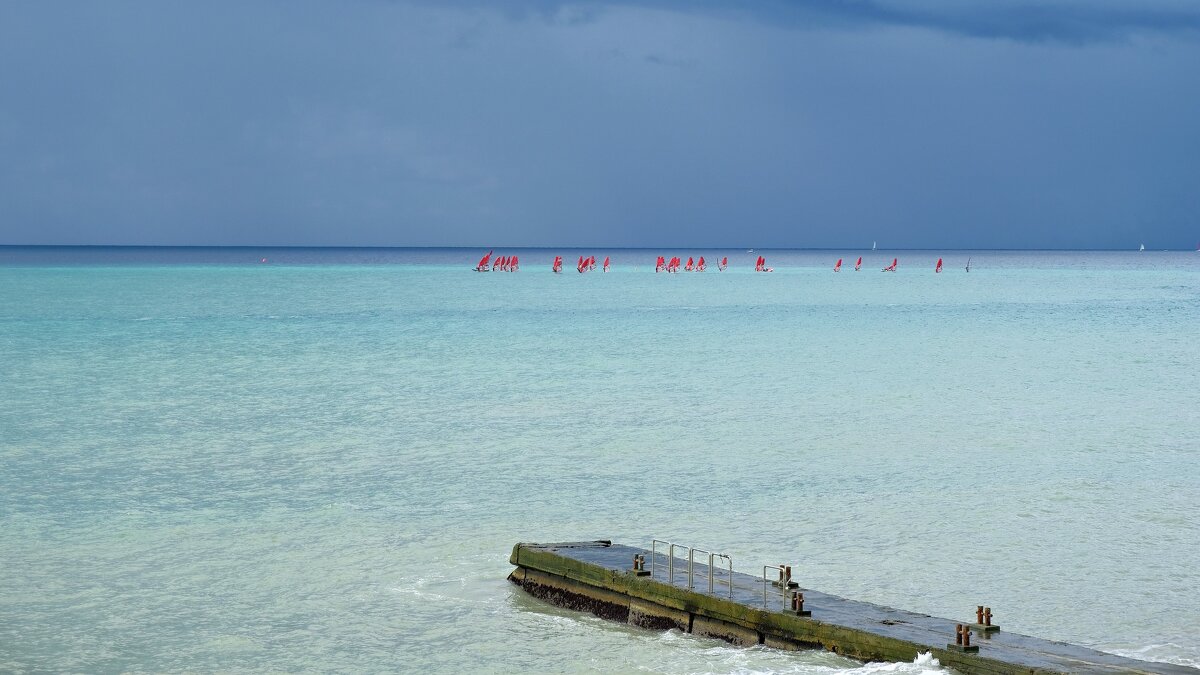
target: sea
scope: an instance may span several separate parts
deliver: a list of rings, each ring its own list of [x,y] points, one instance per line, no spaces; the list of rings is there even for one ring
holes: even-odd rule
[[[520,259],[519,273],[471,271],[486,249],[395,249],[0,247],[0,672],[947,673],[929,655],[901,664],[864,664],[823,651],[787,652],[623,625],[545,604],[505,580],[514,543],[604,539],[648,547],[654,537],[727,553],[741,572],[786,561],[802,586],[922,613],[970,620],[977,604],[989,605],[1002,630],[1065,641],[1142,659],[1200,666],[1200,260],[1198,252],[496,249]],[[656,255],[706,256],[705,273],[655,274]],[[612,258],[611,271],[576,272],[577,257]],[[565,274],[550,272],[555,254],[566,258]],[[775,272],[753,272],[759,254]]]

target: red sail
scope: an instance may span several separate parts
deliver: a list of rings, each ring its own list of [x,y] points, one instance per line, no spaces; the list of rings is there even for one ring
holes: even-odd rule
[[[855,265],[855,269],[856,271],[860,269],[862,262],[862,257],[860,256],[857,260]]]
[[[489,261],[493,251],[490,251],[482,257],[477,267],[481,269],[486,267]]]
[[[836,263],[834,269],[834,271],[840,271],[840,267],[842,266],[843,261],[844,260],[839,258]]]
[[[936,265],[935,270],[935,272],[941,272],[943,266],[943,262],[942,258],[939,258]]]

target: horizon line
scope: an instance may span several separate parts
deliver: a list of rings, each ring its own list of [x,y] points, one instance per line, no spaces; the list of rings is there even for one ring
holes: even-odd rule
[[[234,245],[218,244],[0,244],[1,249],[31,248],[46,249],[70,249],[74,248],[115,249],[286,249],[303,250],[326,249],[361,250],[446,249],[493,250],[518,249],[553,250],[584,250],[593,249],[616,250],[738,250],[742,249],[772,251],[937,251],[1021,252],[1143,252],[1135,248],[1012,248],[902,247],[869,249],[852,247],[796,247],[702,246],[623,246],[601,245],[506,245],[502,246],[474,245],[312,245],[268,244],[255,245],[239,244]],[[1144,249],[1150,252],[1192,252],[1191,248]]]

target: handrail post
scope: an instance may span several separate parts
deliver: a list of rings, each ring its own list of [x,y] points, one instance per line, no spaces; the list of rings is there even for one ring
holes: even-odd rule
[[[652,539],[652,550],[651,573],[652,576],[657,563],[657,544],[660,543],[670,546],[672,543],[665,540]],[[669,570],[670,568],[670,564],[668,560]]]
[[[689,546],[688,563],[688,578],[687,589],[693,589],[693,571],[694,553],[695,549]]]
[[[781,580],[784,572],[784,568],[780,566],[764,565],[762,574],[763,592],[763,601],[764,609],[767,605],[767,588],[769,584],[766,575],[767,569],[774,569],[779,571]]]

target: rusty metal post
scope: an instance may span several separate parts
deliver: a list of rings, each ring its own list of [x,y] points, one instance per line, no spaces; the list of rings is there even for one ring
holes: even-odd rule
[[[970,626],[963,626],[962,641],[963,648],[967,648],[971,646],[970,643]]]
[[[984,610],[984,606],[977,606],[976,615],[977,613],[976,620],[977,625],[983,623]]]
[[[956,624],[956,628],[955,645],[963,645],[963,624]]]
[[[986,626],[991,626],[991,621],[992,615],[990,607],[985,607],[983,614],[983,624]]]

